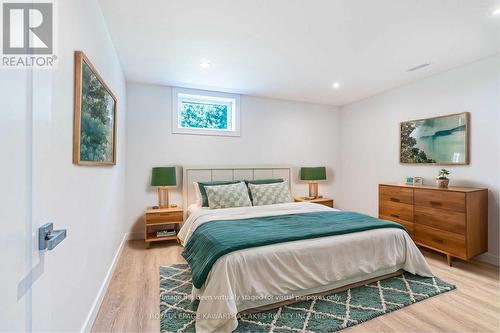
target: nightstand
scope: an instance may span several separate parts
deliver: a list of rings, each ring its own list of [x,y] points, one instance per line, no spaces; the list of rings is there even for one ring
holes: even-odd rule
[[[178,241],[177,234],[183,221],[183,209],[178,207],[174,208],[163,208],[157,209],[147,208],[145,215],[145,241],[148,249],[150,246],[151,242],[174,240]],[[167,226],[165,225],[174,225],[174,229],[176,234],[172,236],[162,237],[157,237],[155,227]]]
[[[295,197],[294,200],[296,202],[308,202],[320,204],[333,208],[334,208],[334,200],[330,198],[323,198],[309,199],[301,197]]]

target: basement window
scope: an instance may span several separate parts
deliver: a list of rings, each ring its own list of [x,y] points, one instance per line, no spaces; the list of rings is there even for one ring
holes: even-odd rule
[[[240,95],[217,92],[180,88],[173,88],[173,107],[172,132],[178,134],[212,135],[221,136],[240,136]]]

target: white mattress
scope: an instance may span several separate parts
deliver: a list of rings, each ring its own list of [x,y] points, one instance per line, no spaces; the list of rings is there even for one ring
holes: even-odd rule
[[[423,256],[405,231],[398,229],[387,228],[367,231],[357,233],[282,243],[236,251],[219,258],[213,266],[202,289],[193,289],[193,296],[200,299],[197,316],[196,327],[197,332],[232,331],[238,326],[236,314],[247,309],[279,302],[291,298],[331,290],[342,286],[395,272],[400,269],[423,276],[433,275]],[[197,227],[212,220],[234,219],[333,210],[322,205],[307,203],[288,203],[266,206],[233,208],[212,210],[200,209],[192,211],[179,233],[179,237],[183,243],[187,242]]]

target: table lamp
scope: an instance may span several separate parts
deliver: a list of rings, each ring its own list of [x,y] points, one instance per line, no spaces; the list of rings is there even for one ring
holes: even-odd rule
[[[169,208],[169,199],[168,186],[177,186],[176,177],[176,167],[155,167],[152,169],[151,186],[156,186],[158,193],[158,206],[161,208]]]
[[[326,180],[326,167],[302,167],[300,171],[300,180],[305,180],[309,181],[309,199],[322,198],[318,194],[318,180]]]

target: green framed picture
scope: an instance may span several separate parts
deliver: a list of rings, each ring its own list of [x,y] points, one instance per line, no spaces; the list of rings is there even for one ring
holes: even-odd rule
[[[468,112],[455,114],[425,119],[406,121],[400,123],[400,163],[405,164],[423,164],[446,165],[462,165],[469,164],[469,128],[470,116]]]
[[[117,99],[90,61],[82,51],[75,51],[75,94],[74,117],[73,158],[73,163],[80,165],[95,166],[116,165],[116,119]]]

